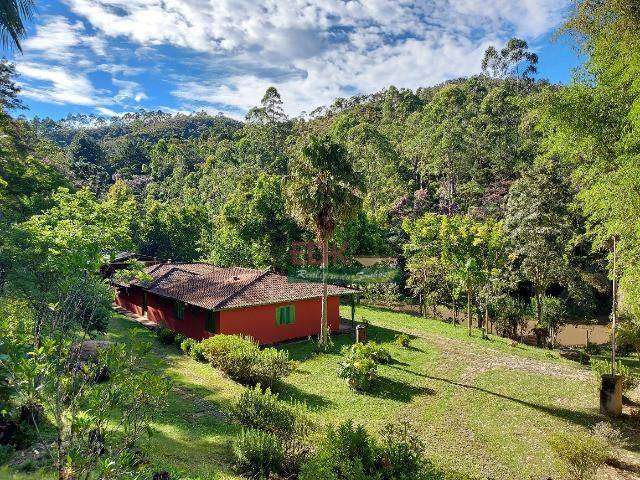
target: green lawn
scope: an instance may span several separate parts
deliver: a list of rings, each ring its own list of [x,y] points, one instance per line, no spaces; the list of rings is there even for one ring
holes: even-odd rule
[[[305,401],[318,424],[335,423],[348,419],[364,424],[374,433],[388,421],[409,420],[425,439],[431,461],[443,469],[460,471],[479,478],[538,478],[547,475],[557,478],[547,440],[550,434],[559,431],[583,431],[604,418],[597,413],[598,395],[596,378],[585,368],[557,357],[553,352],[522,346],[512,347],[508,341],[495,337],[483,341],[478,334],[469,339],[465,328],[378,309],[359,307],[357,317],[370,321],[369,338],[386,345],[396,362],[380,366],[381,383],[375,391],[366,395],[354,393],[337,375],[340,348],[353,340],[347,335],[336,336],[333,353],[316,356],[309,341],[283,346],[299,364],[299,368],[276,389],[282,397]],[[194,477],[236,480],[229,465],[228,444],[240,428],[226,421],[224,412],[242,388],[212,368],[181,355],[177,348],[163,346],[156,342],[148,366],[173,378],[175,385],[168,408],[153,424],[154,436],[143,446],[151,461],[159,467],[170,465]],[[126,341],[131,333],[153,337],[145,328],[118,316],[113,320],[108,336],[115,341]],[[412,335],[411,349],[403,349],[392,342],[400,330]],[[637,451],[638,443],[633,437],[632,448]]]

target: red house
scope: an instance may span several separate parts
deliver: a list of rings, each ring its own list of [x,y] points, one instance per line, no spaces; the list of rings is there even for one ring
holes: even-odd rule
[[[204,263],[163,263],[146,267],[145,271],[153,278],[149,282],[133,281],[127,284],[115,282],[117,289],[116,303],[127,310],[147,318],[151,322],[199,340],[218,333],[249,335],[262,344],[272,344],[288,340],[318,335],[320,329],[322,285],[317,283],[301,283],[290,281],[287,277],[270,272],[236,267],[223,268]],[[339,301],[341,295],[356,293],[349,289],[328,285],[328,324],[331,332],[337,332],[340,326]]]

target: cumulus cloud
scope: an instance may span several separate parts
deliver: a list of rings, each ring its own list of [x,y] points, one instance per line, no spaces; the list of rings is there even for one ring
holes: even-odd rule
[[[110,56],[115,43],[127,42],[135,57],[119,62],[112,59],[93,65],[94,69],[111,74],[115,103],[138,102],[148,99],[144,86],[118,76],[146,73],[155,67],[180,107],[207,108],[239,113],[256,104],[269,84],[280,90],[290,115],[332,102],[336,97],[376,91],[389,85],[412,88],[434,84],[450,78],[478,72],[483,51],[490,44],[500,44],[513,35],[534,40],[559,24],[570,0],[495,0],[488,2],[473,0],[426,0],[418,2],[377,0],[62,0],[79,20],[73,21],[57,18],[38,28],[37,36],[30,40],[32,49],[43,51],[47,45],[55,44],[45,55],[50,62],[78,49],[82,45],[97,55]],[[163,49],[173,49],[168,56]]]
[[[17,68],[20,75],[41,83],[41,87],[30,83],[23,90],[22,95],[41,101],[59,104],[65,104],[91,106],[96,105],[96,99],[94,87],[88,79],[82,74],[73,74],[60,67],[43,66],[31,63],[20,63]]]

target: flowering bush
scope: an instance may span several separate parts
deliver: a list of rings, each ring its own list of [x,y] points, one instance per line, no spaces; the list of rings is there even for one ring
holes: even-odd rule
[[[370,390],[377,378],[377,366],[375,361],[371,358],[360,355],[351,351],[347,356],[344,361],[339,364],[339,377],[347,380],[350,387],[356,391],[365,392]]]
[[[382,364],[387,364],[392,362],[392,358],[388,350],[373,341],[366,343],[356,343],[349,347],[352,352],[355,355],[372,359],[375,363]]]

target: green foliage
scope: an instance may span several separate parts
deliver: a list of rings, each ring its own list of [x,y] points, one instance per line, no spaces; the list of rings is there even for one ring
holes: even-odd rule
[[[198,240],[203,236],[203,231],[209,227],[207,213],[203,206],[189,203],[181,204],[176,202],[162,203],[152,200],[147,200],[143,206],[144,210],[144,216],[139,234],[140,238],[140,252],[151,256],[179,261],[192,261],[200,256],[200,246]]]
[[[235,458],[235,464],[240,473],[247,474],[254,478],[265,479],[269,478],[271,474],[277,474],[282,473],[285,456],[283,445],[279,438],[273,434],[265,431],[250,429],[243,431],[235,440],[233,446],[233,451]]]
[[[583,0],[576,2],[575,10],[563,29],[574,37],[586,55],[587,61],[570,87],[549,93],[545,103],[542,124],[551,153],[562,158],[573,171],[572,181],[579,190],[577,197],[583,212],[587,217],[587,225],[596,247],[610,251],[612,237],[618,237],[618,273],[627,308],[637,310],[639,306],[638,288],[640,275],[637,258],[640,251],[639,206],[640,164],[638,156],[640,89],[635,79],[640,71],[640,58],[638,54],[640,20],[637,14],[637,2],[626,0],[599,2]],[[609,254],[609,272],[614,267]]]
[[[562,282],[566,285],[573,276],[568,258],[571,253],[568,249],[572,244],[573,226],[574,218],[569,209],[572,198],[571,190],[558,162],[554,159],[538,163],[511,186],[506,209],[505,227],[510,239],[512,250],[510,254],[516,266],[519,278],[531,282],[535,295],[536,306],[535,317],[538,324],[542,323],[542,297],[553,282]]]
[[[409,480],[422,478],[427,466],[424,455],[425,451],[425,445],[416,433],[412,431],[408,422],[403,422],[399,424],[387,424],[383,429],[381,433],[382,443],[379,454],[380,458],[379,462],[382,467],[382,478],[390,480]]]
[[[158,327],[156,330],[156,334],[160,342],[165,345],[171,345],[176,343],[176,333],[172,330],[168,328],[164,327]]]
[[[395,343],[403,347],[404,348],[409,348],[410,346],[411,337],[405,333],[401,333],[395,336]]]
[[[636,388],[640,382],[640,379],[626,364],[619,360],[616,360],[616,375],[622,375],[622,388],[623,392],[628,392]],[[592,359],[590,363],[593,371],[599,378],[603,375],[611,375],[611,360],[602,360]]]
[[[447,478],[431,466],[424,456],[424,445],[416,433],[412,431],[407,423],[385,425],[381,433],[382,442],[378,443],[374,437],[361,425],[355,426],[350,420],[341,424],[337,428],[329,427],[317,450],[302,467],[299,477],[302,480],[311,480],[317,478],[344,480],[376,479],[381,480],[416,480],[436,478]]]
[[[299,237],[299,230],[292,218],[286,212],[282,186],[283,182],[279,177],[261,173],[257,179],[246,177],[223,206],[216,225],[216,232],[212,239],[210,257],[214,264],[224,266],[241,265],[262,268],[272,266],[277,270],[285,272],[290,263],[289,248],[293,240]]]
[[[289,403],[279,399],[277,394],[273,394],[268,387],[264,392],[259,384],[255,387],[245,389],[230,410],[231,416],[245,428],[263,431],[275,435],[279,440],[286,455],[286,460],[281,467],[288,471],[297,471],[311,449],[310,435],[313,429],[313,425],[310,419],[305,405],[301,403]]]
[[[346,353],[345,357],[338,365],[338,376],[347,380],[349,386],[353,389],[359,392],[367,392],[374,386],[378,377],[377,372],[377,365],[373,358],[361,355],[353,349],[349,349]]]
[[[619,351],[636,352],[640,352],[640,322],[637,318],[627,315],[623,315],[619,318],[620,322],[616,329],[616,341]]]
[[[605,440],[598,436],[585,434],[557,433],[549,441],[552,451],[556,456],[560,463],[561,468],[569,479],[574,480],[588,480],[596,477],[598,468],[604,464],[610,453],[609,446]]]
[[[306,408],[301,404],[292,404],[280,400],[277,394],[271,392],[269,388],[263,391],[259,384],[252,388],[245,388],[230,410],[231,415],[234,419],[245,427],[267,431],[275,434],[281,438],[298,434],[302,436],[308,433],[309,421],[306,417]]]
[[[192,356],[195,354],[193,354],[195,346],[199,343],[197,340],[190,338],[185,338],[180,341],[179,346],[181,351],[186,355]]]
[[[506,252],[506,241],[502,224],[490,219],[483,222],[476,221],[469,216],[458,215],[448,216],[428,213],[413,221],[404,220],[403,228],[409,236],[409,241],[405,246],[405,254],[408,258],[409,284],[416,293],[422,295],[424,306],[430,303],[434,306],[449,297],[455,307],[455,298],[461,293],[466,294],[468,328],[471,333],[472,302],[475,294],[480,290],[484,290],[486,304],[499,275],[504,267]]]
[[[189,354],[192,358],[199,362],[206,362],[207,360],[204,354],[202,343],[196,341],[196,342],[192,344]],[[190,338],[186,341],[191,340]]]
[[[549,331],[552,344],[555,343],[555,337],[560,329],[566,322],[568,318],[568,314],[566,302],[562,298],[547,296],[546,295],[541,297],[542,312],[540,320],[539,327],[545,328]],[[532,311],[535,311],[536,306],[535,299],[532,299]]]
[[[531,310],[523,302],[508,295],[502,295],[491,299],[489,306],[494,325],[499,335],[510,338],[517,338],[520,332],[526,325]]]
[[[266,387],[271,387],[275,381],[291,373],[293,365],[286,351],[273,348],[266,348],[261,350],[257,343],[251,338],[233,335],[219,334],[204,340],[200,343],[204,357],[215,367],[226,373],[229,377],[242,384],[255,385],[260,384]]]
[[[387,349],[373,341],[369,341],[365,343],[355,343],[350,347],[346,347],[344,352],[347,356],[351,355],[359,357],[370,358],[379,364],[390,364],[393,360]]]

